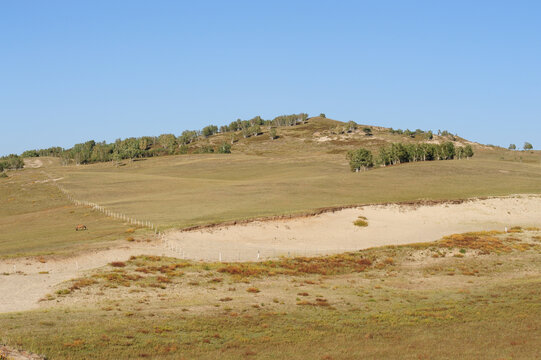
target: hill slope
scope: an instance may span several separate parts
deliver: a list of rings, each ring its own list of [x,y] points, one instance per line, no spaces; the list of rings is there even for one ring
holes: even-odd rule
[[[361,127],[352,133],[337,134],[335,128],[346,124],[327,119],[311,118],[306,124],[278,128],[278,138],[272,141],[266,132],[259,136],[238,139],[233,145],[231,154],[191,154],[122,161],[119,165],[111,162],[77,166],[62,166],[59,161],[42,158],[43,167],[25,169],[0,182],[0,196],[3,204],[0,225],[0,246],[3,255],[30,254],[68,251],[78,244],[89,245],[90,238],[95,242],[126,237],[124,232],[130,225],[81,208],[74,209],[45,174],[50,175],[75,198],[93,202],[113,211],[157,224],[160,230],[264,216],[301,213],[324,207],[358,204],[409,201],[425,199],[439,200],[523,193],[541,193],[540,152],[512,152],[504,149],[473,144],[476,154],[472,159],[409,163],[358,173],[351,173],[344,153],[360,146],[375,150],[382,145],[394,142],[419,142],[427,139],[390,133],[389,129],[372,127],[373,136],[366,136]],[[218,134],[195,142],[192,149],[205,144],[221,144],[228,134]],[[90,232],[75,234],[73,228],[79,223],[92,224]],[[471,143],[458,137],[454,139],[458,146]],[[449,137],[435,136],[431,141],[448,141]]]

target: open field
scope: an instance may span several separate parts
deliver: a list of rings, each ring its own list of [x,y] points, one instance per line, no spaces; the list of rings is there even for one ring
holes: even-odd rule
[[[122,238],[128,226],[118,221],[114,221],[84,207],[77,207],[69,203],[66,198],[56,187],[52,185],[38,169],[26,169],[22,171],[12,172],[9,179],[0,183],[0,251],[0,258],[32,255],[63,254],[71,253],[75,250],[84,251],[102,246],[104,242]],[[75,226],[80,223],[86,224],[89,230],[76,232]]]
[[[198,263],[163,257],[135,257],[128,261],[113,264],[61,285],[44,302],[50,304],[46,310],[0,315],[0,339],[11,345],[46,354],[52,359],[197,358],[325,359],[388,358],[421,359],[532,359],[540,356],[541,321],[540,293],[541,277],[541,231],[514,228],[511,233],[485,232],[450,236],[433,243],[378,248],[321,258],[302,258],[240,264]]]
[[[541,168],[540,164],[498,160],[480,152],[473,159],[414,163],[372,170],[364,173],[351,173],[343,155],[326,154],[279,156],[260,156],[240,154],[206,155],[181,155],[130,162],[120,168],[108,163],[75,167],[58,167],[50,170],[55,176],[64,178],[59,182],[75,196],[100,204],[114,211],[125,213],[136,218],[149,220],[164,228],[181,228],[196,225],[266,216],[306,212],[323,207],[359,204],[410,201],[421,199],[437,200],[506,195],[520,193],[541,193]]]

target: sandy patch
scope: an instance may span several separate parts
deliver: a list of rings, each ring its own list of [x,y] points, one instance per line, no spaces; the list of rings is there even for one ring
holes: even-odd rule
[[[25,159],[24,160],[24,166],[30,168],[39,168],[43,166],[43,162],[40,159],[36,158],[27,158]]]
[[[83,275],[86,271],[103,266],[113,261],[127,260],[131,256],[147,254],[149,255],[170,256],[174,257],[179,255],[158,244],[154,246],[146,245],[129,245],[107,250],[97,251],[69,258],[54,260],[48,260],[45,264],[33,259],[16,259],[0,260],[0,308],[0,313],[34,309],[47,304],[38,302],[46,295],[54,293],[57,285],[63,282]]]
[[[186,258],[214,261],[250,261],[265,258],[287,255],[307,256],[363,249],[371,247],[433,241],[449,234],[483,230],[503,230],[507,226],[541,226],[541,197],[528,197],[527,196],[470,201],[458,204],[442,204],[426,206],[396,205],[368,206],[343,210],[311,217],[274,221],[256,222],[219,228],[200,229],[186,232],[174,231],[167,234],[165,240]],[[361,215],[368,219],[369,227],[361,228],[352,224]]]

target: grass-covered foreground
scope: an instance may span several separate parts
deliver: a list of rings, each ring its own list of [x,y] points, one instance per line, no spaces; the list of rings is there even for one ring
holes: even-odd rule
[[[121,359],[148,358],[169,359],[196,358],[329,359],[390,358],[413,359],[532,359],[540,356],[541,341],[541,232],[537,229],[515,229],[510,233],[489,232],[454,235],[433,243],[372,249],[320,258],[300,258],[241,264],[197,263],[162,257],[135,257],[125,262],[118,262],[62,285],[42,301],[51,306],[46,310],[0,315],[0,341],[48,355],[52,359]]]

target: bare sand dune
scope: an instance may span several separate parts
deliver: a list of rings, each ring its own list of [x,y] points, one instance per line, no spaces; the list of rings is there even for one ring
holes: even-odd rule
[[[33,309],[54,304],[49,301],[40,303],[39,299],[52,292],[59,283],[79,276],[84,272],[118,260],[127,260],[130,256],[143,254],[172,256],[198,260],[223,261],[253,261],[266,258],[284,255],[309,255],[326,254],[386,245],[394,245],[437,240],[445,235],[470,231],[503,229],[512,226],[541,226],[541,196],[517,196],[511,197],[469,201],[459,204],[442,204],[427,206],[395,205],[368,206],[342,210],[310,217],[250,223],[231,226],[189,231],[171,231],[160,241],[152,245],[132,244],[64,259],[50,260],[46,263],[41,263],[35,259],[20,259],[0,260],[0,313]],[[367,218],[369,225],[364,228],[354,226],[353,222],[361,215]]]
[[[458,204],[441,204],[428,206],[394,205],[368,206],[343,210],[332,213],[326,213],[312,217],[275,221],[255,222],[218,228],[212,228],[189,231],[173,231],[166,235],[166,241],[187,258],[209,260],[235,261],[256,260],[258,256],[264,258],[286,255],[311,255],[342,252],[378,246],[403,244],[436,240],[447,234],[483,230],[504,230],[506,226],[541,226],[541,197],[533,196],[517,196],[511,197],[469,201]],[[365,216],[369,223],[368,227],[359,227],[352,225],[358,216]]]

